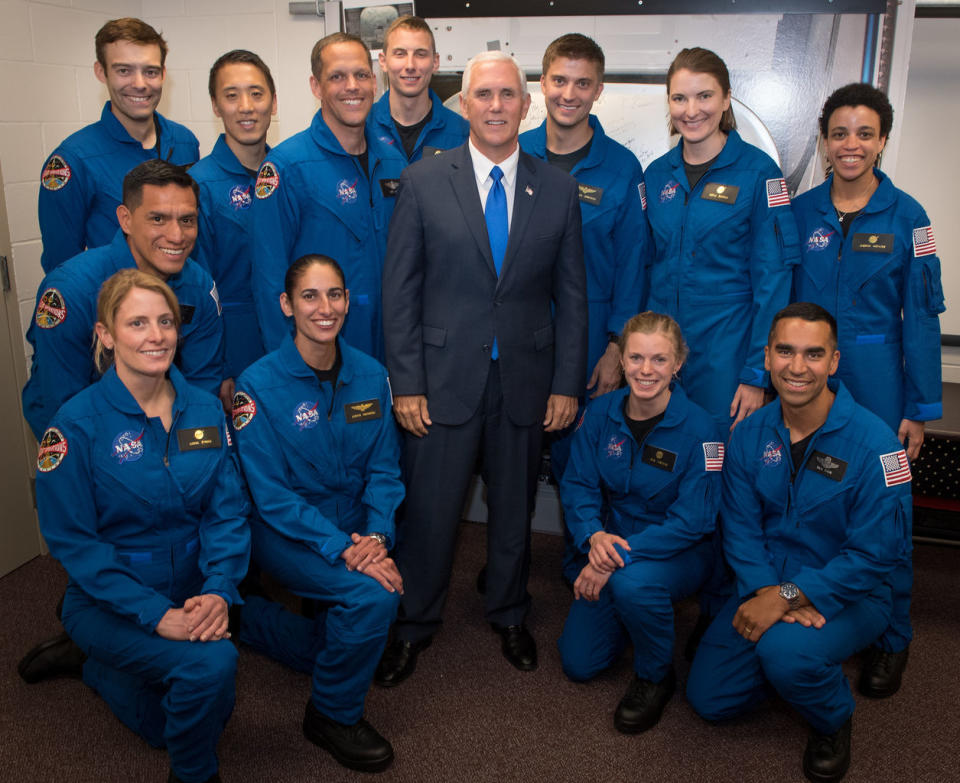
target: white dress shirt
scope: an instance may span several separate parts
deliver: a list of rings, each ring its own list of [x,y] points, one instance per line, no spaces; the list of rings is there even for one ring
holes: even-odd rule
[[[508,220],[508,231],[512,224],[512,219],[516,182],[516,177],[520,150],[519,143],[512,154],[505,160],[496,164],[483,155],[473,144],[471,139],[468,144],[482,207],[485,211],[487,197],[493,184],[493,179],[489,173],[495,165],[499,166],[503,173],[501,180],[505,192]]]

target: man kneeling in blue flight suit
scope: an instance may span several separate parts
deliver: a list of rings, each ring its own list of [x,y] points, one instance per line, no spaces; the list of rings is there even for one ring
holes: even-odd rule
[[[849,768],[853,696],[840,664],[873,642],[887,627],[892,609],[891,578],[901,555],[910,548],[911,495],[909,463],[899,441],[879,418],[857,404],[841,382],[831,379],[839,362],[835,319],[816,304],[795,302],[776,314],[765,351],[765,364],[780,398],[741,422],[731,438],[724,465],[721,517],[725,555],[737,578],[737,591],[705,634],[690,672],[686,695],[697,713],[711,721],[734,717],[764,699],[770,686],[808,721],[812,729],[803,760],[803,773],[812,781],[839,781]]]

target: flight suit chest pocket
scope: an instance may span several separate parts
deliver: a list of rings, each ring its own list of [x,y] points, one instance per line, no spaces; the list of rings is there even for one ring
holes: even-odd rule
[[[644,507],[648,512],[662,516],[677,497],[677,486],[683,470],[681,465],[675,463],[672,471],[642,462],[642,457],[638,455],[637,460],[641,464],[635,468],[631,481],[631,496],[643,498]],[[653,447],[657,451],[664,452],[664,450]],[[657,522],[663,521],[658,518]]]

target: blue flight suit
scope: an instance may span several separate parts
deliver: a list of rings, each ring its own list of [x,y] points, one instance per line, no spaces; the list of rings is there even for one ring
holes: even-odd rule
[[[858,402],[882,418],[896,434],[903,418],[922,422],[942,417],[942,393],[939,313],[945,311],[940,269],[927,214],[913,198],[894,187],[889,177],[874,168],[880,184],[861,213],[853,221],[845,239],[830,197],[832,178],[797,198],[793,208],[802,242],[800,264],[795,268],[792,301],[811,301],[823,306],[837,319],[840,360],[837,374]],[[902,562],[895,582],[893,624],[880,640],[880,646],[892,653],[904,649],[913,637],[909,614],[912,583],[912,558]]]
[[[723,472],[721,519],[726,557],[737,578],[736,593],[708,629],[699,646],[688,680],[687,696],[695,710],[710,721],[734,717],[763,699],[768,683],[821,734],[834,734],[853,713],[854,701],[840,664],[876,639],[889,622],[891,611],[891,580],[898,562],[910,549],[911,502],[909,468],[900,443],[875,415],[858,405],[839,380],[827,382],[836,395],[825,423],[810,439],[801,465],[794,464],[779,401],[772,402],[740,423],[731,437]],[[778,621],[754,644],[741,637],[731,625],[736,609],[758,589],[786,581],[795,583],[827,621],[821,629]]]
[[[880,183],[861,213],[853,221],[846,240],[830,198],[831,177],[823,184],[799,196],[792,206],[802,243],[800,263],[794,270],[792,301],[816,302],[837,318],[841,359],[837,374],[860,404],[877,414],[897,433],[901,420],[927,421],[942,418],[942,393],[939,313],[945,311],[939,260],[932,244],[916,243],[913,232],[931,227],[929,219],[920,205],[907,194],[897,189],[883,172],[873,170]]]
[[[31,372],[22,394],[24,415],[38,440],[60,406],[73,395],[97,380],[98,374],[93,361],[92,342],[97,315],[97,301],[101,285],[118,270],[137,267],[125,236],[118,228],[110,244],[83,252],[47,275],[39,287],[35,312],[25,337],[33,348]],[[215,285],[206,270],[188,258],[181,272],[166,281],[176,295],[181,307],[182,324],[175,363],[182,369],[187,381],[217,395],[223,376],[223,330]]]
[[[189,597],[213,593],[233,604],[239,601],[236,586],[247,570],[251,545],[247,517],[250,507],[228,445],[222,406],[216,398],[188,384],[174,366],[169,374],[175,393],[170,431],[165,431],[159,417],[148,418],[111,367],[101,380],[77,394],[60,408],[41,440],[36,485],[40,527],[54,557],[60,561],[70,577],[62,612],[63,626],[88,657],[83,670],[84,681],[100,694],[120,720],[155,747],[167,747],[173,772],[184,782],[204,781],[217,771],[216,744],[233,707],[237,649],[227,640],[194,643],[164,639],[155,630],[168,609],[180,608]]]
[[[627,320],[639,312],[646,297],[645,272],[654,252],[646,216],[646,195],[643,170],[635,155],[626,148],[607,136],[596,116],[590,115],[589,122],[593,135],[589,154],[576,164],[571,172],[579,186],[588,299],[588,357],[586,383],[607,347],[610,333],[620,334]],[[520,144],[523,151],[547,161],[545,120],[542,125],[520,135]]]
[[[558,643],[565,673],[576,681],[590,679],[618,659],[628,635],[634,646],[634,670],[640,678],[659,683],[667,674],[672,664],[674,634],[673,602],[696,591],[708,577],[714,557],[710,537],[715,528],[720,499],[723,446],[717,426],[707,412],[689,400],[679,385],[674,386],[663,419],[637,444],[623,413],[628,387],[601,396],[589,404],[573,440],[569,463],[560,484],[566,523],[581,554],[590,552],[590,536],[602,529],[625,538],[631,550],[618,549],[626,565],[613,572],[598,601],[574,600]],[[580,569],[587,563],[581,555]]]
[[[335,391],[326,383],[321,384],[288,335],[280,347],[249,367],[237,380],[233,416],[240,459],[257,512],[252,527],[254,561],[292,592],[321,602],[325,606],[313,621],[286,611],[282,606],[251,595],[245,604],[240,640],[298,670],[312,674],[312,702],[317,709],[340,723],[353,724],[363,716],[364,700],[396,613],[400,597],[363,572],[348,571],[340,554],[352,544],[350,534],[383,533],[390,548],[394,541],[394,514],[404,495],[399,466],[399,445],[386,371],[377,361],[339,340],[342,363]]]
[[[433,114],[420,133],[408,163],[412,163],[421,159],[425,152],[429,155],[458,147],[466,141],[469,135],[469,123],[459,114],[445,107],[437,94],[431,89],[429,93],[431,100]],[[390,111],[388,89],[373,106],[367,120],[367,135],[375,137],[382,143],[393,146],[406,160],[406,152]]]
[[[38,202],[39,221],[43,246],[41,264],[46,273],[85,250],[108,244],[118,228],[116,209],[122,201],[122,183],[126,174],[138,164],[158,157],[180,166],[195,163],[199,157],[199,142],[189,129],[156,113],[157,147],[146,149],[130,135],[113,113],[109,100],[103,108],[100,119],[67,137],[48,158],[42,171]]]
[[[682,159],[683,141],[647,167],[648,216],[656,251],[650,274],[646,308],[672,316],[679,324],[691,351],[680,377],[689,397],[710,412],[725,432],[731,424],[729,409],[739,383],[765,387],[768,380],[762,357],[769,327],[775,313],[788,303],[792,267],[798,261],[797,233],[781,171],[769,156],[743,140],[732,130],[719,157],[691,192]]]
[[[257,321],[251,282],[253,264],[252,213],[256,175],[245,169],[226,142],[225,134],[221,134],[211,153],[190,168],[190,173],[199,186],[199,233],[192,256],[204,266],[216,282],[223,311],[225,358],[225,378],[236,378],[251,363],[265,354],[264,344]]]
[[[350,288],[350,311],[343,330],[344,338],[352,345],[382,361],[381,274],[390,219],[401,172],[407,163],[402,153],[367,136],[369,179],[355,156],[346,153],[317,110],[310,127],[276,146],[262,165],[257,180],[253,210],[254,263],[254,295],[266,350],[276,350],[292,329],[291,321],[284,317],[278,302],[287,269],[292,262],[308,253],[326,254],[341,264]]]

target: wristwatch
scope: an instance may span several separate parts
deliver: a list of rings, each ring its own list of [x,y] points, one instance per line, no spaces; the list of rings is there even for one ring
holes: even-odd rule
[[[799,602],[800,591],[797,585],[791,582],[784,582],[779,585],[778,595],[789,603],[791,609],[796,608]]]
[[[384,534],[377,532],[373,533],[369,534],[368,538],[369,537],[374,539],[383,546],[387,546],[387,538]]]

